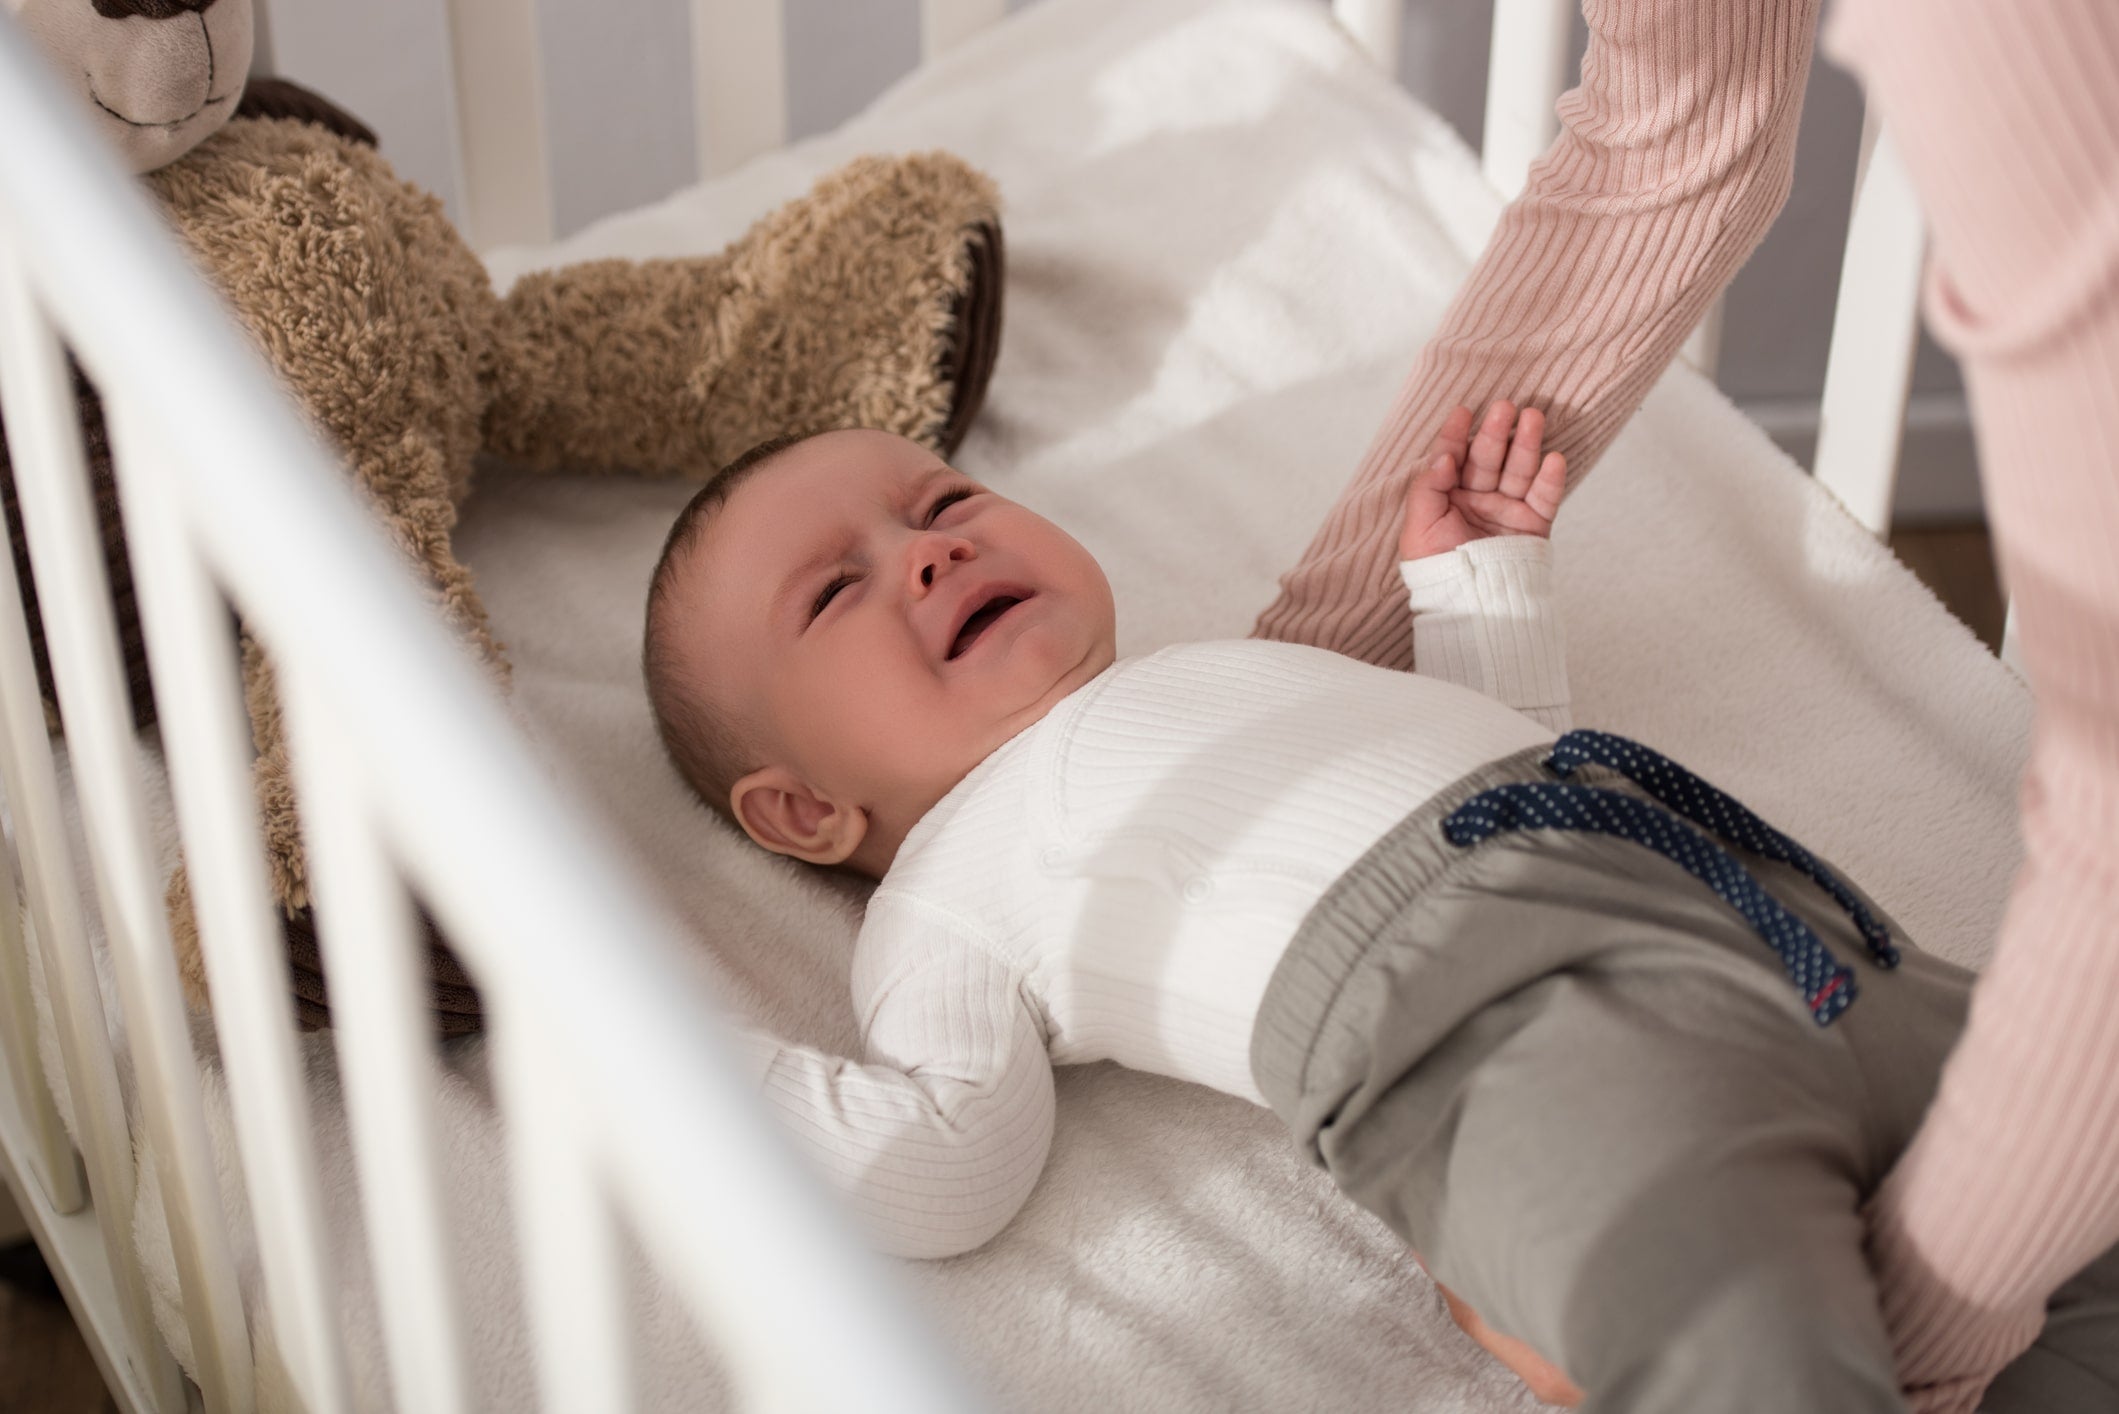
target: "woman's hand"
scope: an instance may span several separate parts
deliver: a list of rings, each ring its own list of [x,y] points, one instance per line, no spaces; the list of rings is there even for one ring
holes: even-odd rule
[[[1453,410],[1430,446],[1425,467],[1412,479],[1399,546],[1400,560],[1415,560],[1447,552],[1471,541],[1497,536],[1522,535],[1548,537],[1565,489],[1565,458],[1556,452],[1542,455],[1543,413],[1502,400],[1491,405],[1475,436],[1471,409],[1460,406]]]

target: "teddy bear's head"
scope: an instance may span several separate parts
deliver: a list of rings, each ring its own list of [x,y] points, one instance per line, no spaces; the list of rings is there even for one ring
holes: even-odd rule
[[[253,59],[254,19],[251,0],[0,0],[54,62],[63,78],[83,96],[110,141],[135,173],[150,172],[173,162],[224,125],[235,112]]]

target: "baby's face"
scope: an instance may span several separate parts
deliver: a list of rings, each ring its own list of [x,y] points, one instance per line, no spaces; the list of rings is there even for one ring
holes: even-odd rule
[[[675,589],[683,596],[676,625],[722,704],[761,734],[766,755],[824,797],[868,812],[892,855],[905,830],[979,761],[1115,660],[1115,614],[1111,587],[1093,557],[1060,527],[975,483],[911,441],[874,431],[844,431],[803,441],[739,485],[710,523]]]

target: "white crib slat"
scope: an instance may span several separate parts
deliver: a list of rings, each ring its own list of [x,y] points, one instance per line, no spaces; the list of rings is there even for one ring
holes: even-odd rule
[[[1572,81],[1572,27],[1579,0],[1495,0],[1481,158],[1484,176],[1503,197],[1512,200],[1524,190],[1531,166],[1549,149],[1560,131],[1555,105]],[[1722,338],[1724,301],[1717,297],[1680,350],[1680,357],[1710,380],[1715,377]]]
[[[1337,20],[1356,40],[1362,48],[1385,73],[1397,76],[1401,52],[1402,16],[1406,0],[1332,0],[1332,9]]]
[[[428,1002],[416,963],[413,913],[403,885],[381,850],[371,809],[343,743],[338,718],[305,675],[283,661],[277,675],[295,773],[316,918],[355,1150],[365,1225],[395,1389],[401,1408],[463,1412],[472,1408],[461,1303],[442,1191],[439,1131],[432,1098],[440,1087]]]
[[[1715,379],[1722,339],[1726,298],[1718,297],[1681,348],[1680,355],[1686,362],[1711,381]]]
[[[552,1052],[548,1020],[518,1004],[495,1009],[491,1025],[507,1131],[516,1226],[522,1240],[525,1292],[535,1333],[543,1406],[546,1410],[625,1410],[635,1407],[631,1350],[624,1321],[626,1307],[618,1262],[617,1226],[595,1176],[606,1152],[591,1108],[580,1091],[580,1072]]]
[[[692,0],[693,89],[697,147],[701,177],[713,177],[785,144],[788,130],[785,41],[781,0]]]
[[[1925,230],[1915,191],[1887,133],[1882,132],[1872,109],[1865,118],[1860,164],[1836,304],[1821,407],[1814,474],[1872,532],[1882,537],[1889,527],[1918,329],[1919,286]]]
[[[0,850],[0,1007],[0,1036],[19,1114],[30,1127],[34,1159],[32,1178],[47,1203],[60,1213],[76,1212],[87,1202],[73,1148],[37,1055],[38,1027],[27,955],[29,943],[15,881],[15,853],[11,836]],[[10,649],[18,646],[27,654],[27,638],[17,624],[15,633],[0,632],[0,675],[16,672],[33,675],[33,665],[25,655],[18,663]],[[12,555],[5,584],[0,586],[0,614],[19,615],[19,603],[13,602]]]
[[[1559,129],[1554,107],[1570,79],[1571,31],[1577,0],[1495,0],[1482,147],[1482,167],[1489,182],[1507,199],[1522,191],[1531,164],[1549,148]]]
[[[1006,13],[1005,0],[921,0],[921,29],[923,62],[930,62],[1004,18]]]
[[[152,1146],[201,1387],[210,1410],[248,1411],[254,1404],[249,1342],[205,1122],[186,1009],[179,987],[134,751],[131,713],[64,358],[48,326],[35,319],[15,322],[7,337],[11,382],[38,395],[27,409],[17,482],[56,680],[104,914],[113,967],[126,1017],[145,1136]],[[122,407],[122,397],[105,397],[106,408]]]
[[[61,1056],[82,1137],[81,1150],[113,1279],[132,1344],[127,1356],[159,1407],[172,1410],[183,1408],[182,1376],[156,1330],[139,1264],[132,1259],[131,1224],[136,1189],[131,1143],[74,874],[66,846],[67,830],[33,673],[8,674],[0,683],[6,698],[8,791],[24,836],[31,920],[52,994]],[[9,450],[27,516],[28,487],[38,468],[73,448],[72,462],[79,467],[78,437],[72,394],[63,377],[53,386],[49,366],[51,335],[33,304],[28,285],[11,252],[0,246],[0,400],[6,403]],[[10,592],[17,591],[11,557],[3,570]]]
[[[535,0],[448,0],[458,175],[463,211],[461,226],[473,248],[484,250],[503,244],[542,244],[553,238],[553,204]]]
[[[155,444],[127,418],[111,429],[120,449],[121,496],[175,802],[183,836],[246,1184],[253,1211],[267,1299],[284,1356],[310,1414],[341,1414],[350,1404],[311,1128],[303,1068],[296,1052],[281,933],[274,923],[249,768],[249,723],[241,697],[236,652],[222,603],[188,546],[181,506],[172,494],[178,468],[156,464],[149,450]]]

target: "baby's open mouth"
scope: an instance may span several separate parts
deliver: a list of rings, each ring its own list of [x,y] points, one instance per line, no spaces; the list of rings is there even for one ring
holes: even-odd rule
[[[960,629],[947,655],[951,661],[960,656],[995,622],[1010,609],[1023,601],[1021,597],[1004,594],[992,598],[975,610]]]

